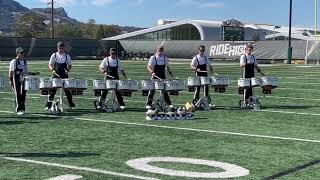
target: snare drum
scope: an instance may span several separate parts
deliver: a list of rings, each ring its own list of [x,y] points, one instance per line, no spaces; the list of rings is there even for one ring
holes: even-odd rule
[[[217,87],[222,85],[222,81],[221,77],[211,77],[211,84],[213,87]]]
[[[186,83],[182,80],[172,80],[176,85],[177,91],[181,91],[185,89],[185,84],[183,83]]]
[[[261,85],[261,80],[260,79],[252,78],[251,79],[251,86],[256,87],[262,86]]]
[[[55,88],[62,88],[63,86],[63,79],[57,78],[52,78],[52,87]]]
[[[30,91],[35,91],[39,90],[39,77],[31,76],[27,77],[25,77],[25,90]]]
[[[250,87],[251,79],[245,78],[240,78],[238,81],[238,86],[241,88],[246,88]]]
[[[77,87],[77,83],[76,79],[64,79],[64,89],[76,89]]]
[[[129,80],[129,91],[138,91],[138,81],[134,80]]]
[[[117,90],[122,91],[129,90],[130,82],[127,80],[118,80],[117,83]]]
[[[201,86],[211,85],[211,79],[208,77],[200,77],[200,80]]]
[[[88,88],[88,84],[87,80],[81,79],[76,79],[76,89],[79,89],[84,90]]]
[[[155,80],[154,82],[155,90],[164,90],[165,88],[165,83],[163,81]]]
[[[267,88],[268,90],[268,87],[274,88],[278,87],[278,78],[272,77],[262,77],[261,80],[261,87],[263,88]]]
[[[190,87],[195,87],[200,86],[200,79],[197,77],[189,77],[187,81],[187,86]]]
[[[93,90],[106,90],[106,81],[104,80],[93,80]]]
[[[40,86],[39,84],[40,89],[52,89],[52,82],[51,78],[41,78],[40,81]]]
[[[155,90],[155,86],[153,81],[151,80],[142,80],[141,83],[141,88],[144,92],[145,91]]]
[[[117,82],[113,80],[108,80],[104,81],[106,82],[106,89],[109,90],[115,90],[117,86]]]

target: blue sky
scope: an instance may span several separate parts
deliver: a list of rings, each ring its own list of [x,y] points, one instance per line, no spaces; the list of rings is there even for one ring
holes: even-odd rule
[[[94,19],[100,24],[111,24],[126,25],[144,27],[151,27],[155,25],[158,19],[164,18],[167,19],[175,19],[179,20],[186,19],[216,20],[220,21],[234,18],[247,23],[265,23],[279,25],[288,25],[289,5],[289,0],[55,0],[58,6],[63,6],[66,10],[69,16],[85,22],[90,18]],[[293,0],[293,25],[301,27],[314,27],[314,0]],[[41,7],[47,7],[46,0],[16,0],[28,8]]]

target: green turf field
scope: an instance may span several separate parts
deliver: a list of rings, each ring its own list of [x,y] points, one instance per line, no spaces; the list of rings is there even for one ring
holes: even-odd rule
[[[236,81],[240,74],[239,64],[220,65],[214,66],[217,73],[230,76],[233,81],[231,85],[224,94],[210,93],[217,108],[211,112],[196,112],[197,119],[192,121],[145,121],[144,99],[138,91],[132,98],[125,98],[128,111],[109,114],[95,112],[93,105],[94,96],[91,90],[87,90],[84,96],[74,98],[77,110],[63,114],[63,116],[49,116],[43,110],[46,98],[39,96],[39,92],[29,93],[27,97],[27,115],[20,117],[12,113],[14,104],[14,95],[8,90],[0,92],[0,179],[47,179],[68,174],[78,175],[86,179],[188,179],[188,177],[169,176],[165,175],[140,171],[129,167],[126,162],[134,159],[152,157],[166,157],[189,158],[222,162],[237,165],[250,171],[249,175],[231,179],[320,179],[320,173],[320,86],[320,69],[300,67],[296,65],[279,65],[262,67],[263,71],[279,78],[281,86],[271,94],[261,99],[262,107],[260,112],[254,112],[237,108],[238,102],[241,98],[237,93]],[[202,165],[172,162],[153,162],[149,165],[172,170],[205,173],[222,173],[224,169]],[[74,67],[71,73],[71,77],[84,78],[90,80],[103,78],[97,70],[98,61],[74,61]],[[124,62],[124,66],[129,77],[133,79],[147,79],[146,62]],[[192,74],[189,63],[172,65],[173,72],[180,78],[186,78]],[[48,77],[47,61],[29,63],[29,71],[40,71],[42,77]],[[192,93],[184,91],[179,97],[172,97],[173,104],[182,104],[192,99]],[[8,63],[2,63],[0,67],[1,73],[7,73]],[[262,91],[258,87],[257,94],[262,95]]]

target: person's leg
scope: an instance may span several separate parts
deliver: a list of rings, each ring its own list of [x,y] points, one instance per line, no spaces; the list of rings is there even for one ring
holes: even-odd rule
[[[155,90],[153,90],[149,91],[149,92],[147,100],[147,103],[146,104],[150,106],[152,105],[153,99],[155,94]]]
[[[54,99],[57,89],[52,89],[50,96],[49,94],[48,97],[47,103],[46,107],[50,109],[52,105],[52,103]]]
[[[205,96],[208,98],[209,102],[210,104],[211,102],[211,98],[209,93],[209,89],[210,90],[208,85],[204,87],[205,89]]]
[[[25,90],[23,89],[25,88],[23,88],[21,96],[21,110],[24,111],[25,111],[25,104],[27,91]]]
[[[248,100],[252,95],[252,88],[248,88],[247,90],[246,88],[245,99]]]
[[[171,101],[169,96],[168,93],[169,92],[164,91],[166,92],[162,92],[164,93],[164,97],[165,101],[168,105],[171,105]]]
[[[201,87],[199,86],[197,87],[196,88],[194,94],[194,101],[198,101],[200,97],[200,93]]]
[[[68,103],[70,107],[75,107],[75,105],[73,101],[72,94],[70,90],[65,90],[65,94],[67,98]]]
[[[22,97],[21,84],[20,82],[16,82],[15,85],[16,101],[17,101],[16,104],[16,112],[18,112],[22,110]]]
[[[125,106],[125,105],[121,92],[118,92],[117,90],[116,95],[117,99],[120,106]]]

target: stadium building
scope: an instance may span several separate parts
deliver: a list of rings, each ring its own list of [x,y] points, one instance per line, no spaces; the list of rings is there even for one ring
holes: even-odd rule
[[[141,30],[112,37],[103,39],[104,40],[138,40],[147,41],[154,40],[158,41],[181,40],[190,40],[213,41],[248,41],[271,40],[288,40],[289,28],[280,26],[263,24],[245,24],[235,19],[231,19],[223,22],[214,21],[196,20],[184,20],[180,21],[166,20],[159,20],[156,27]],[[292,27],[292,40],[306,40],[314,38],[314,30],[304,28]]]

